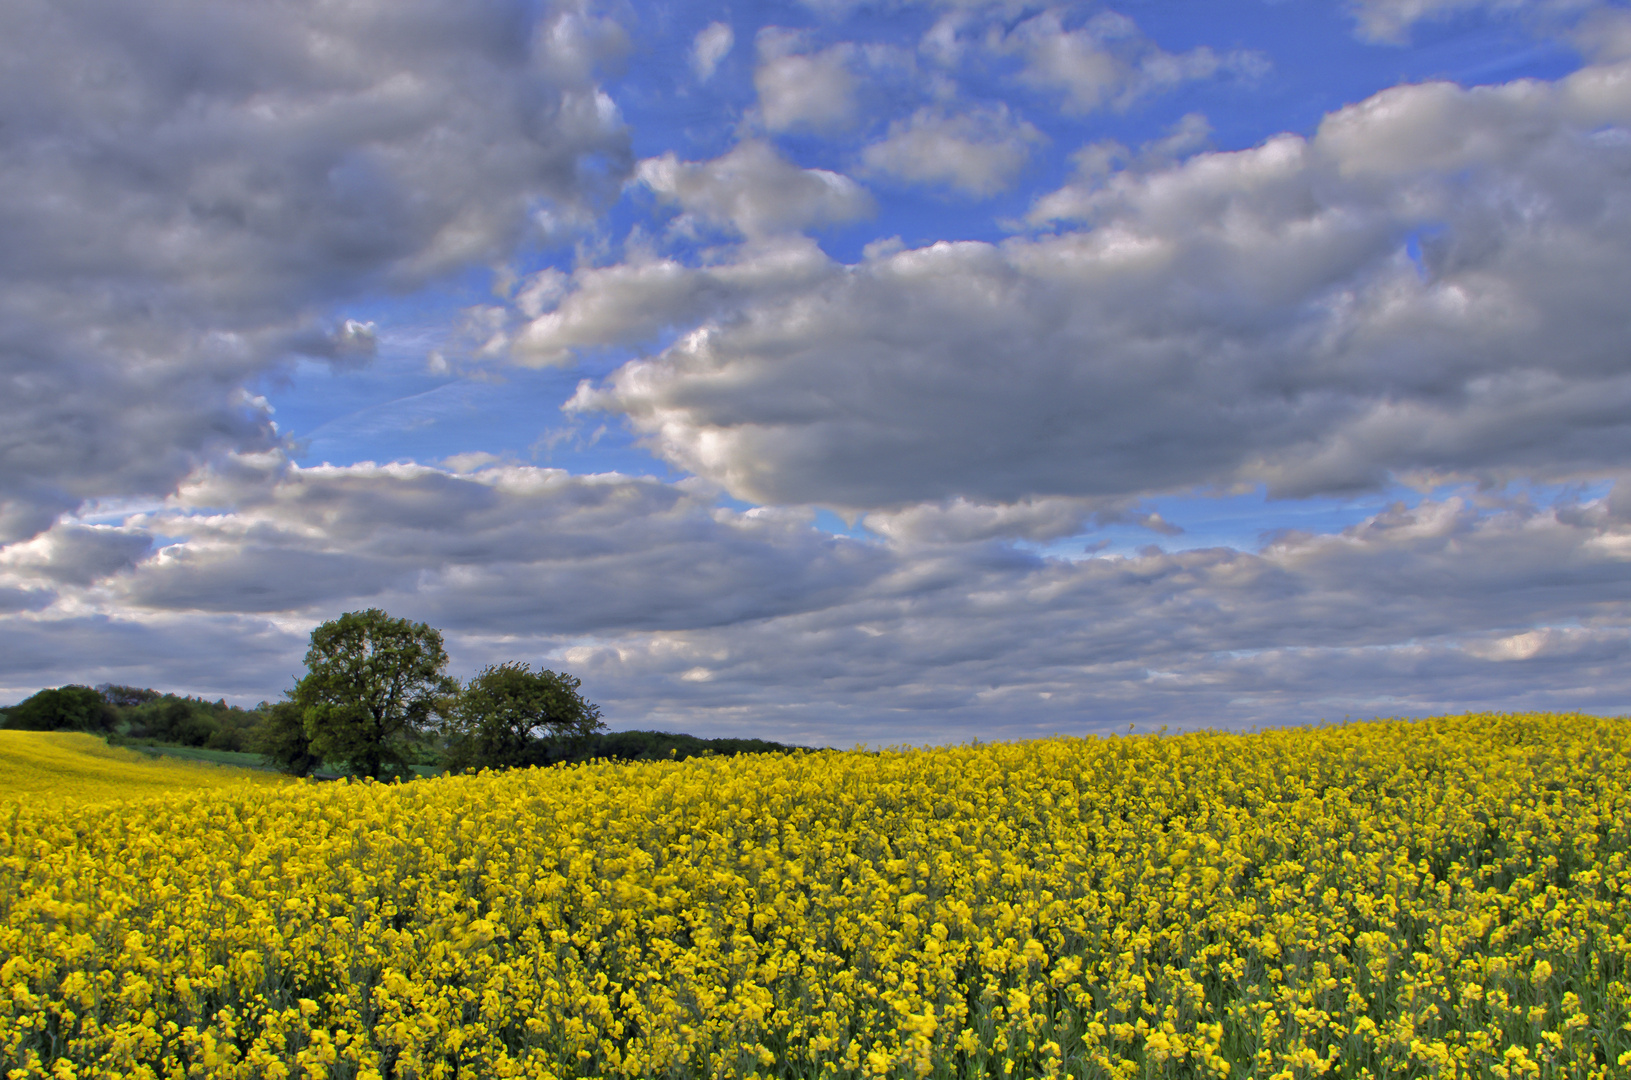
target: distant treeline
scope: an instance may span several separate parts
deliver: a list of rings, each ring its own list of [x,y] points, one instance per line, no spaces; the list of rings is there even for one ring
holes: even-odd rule
[[[201,698],[113,684],[103,684],[94,688],[75,684],[41,691],[23,701],[0,711],[7,729],[38,731],[75,730],[106,734],[116,741],[146,742],[227,751],[254,752],[254,736],[264,717],[265,702],[254,711],[227,704],[224,699],[213,702]]]
[[[728,756],[747,753],[781,753],[807,749],[764,740],[727,738],[705,739],[683,734],[636,730],[616,732],[601,732],[573,737],[541,739],[528,748],[526,765],[546,765],[604,759],[624,761],[677,760],[706,755]]]
[[[0,709],[0,728],[40,731],[71,730],[103,734],[116,744],[171,746],[266,754],[273,726],[267,723],[277,706],[266,701],[251,709],[201,698],[121,685],[104,684],[94,687],[71,685],[44,690],[15,705]],[[519,766],[548,765],[605,759],[623,761],[677,760],[706,755],[728,756],[746,753],[783,753],[808,749],[760,739],[700,738],[691,735],[653,731],[619,731],[539,739],[528,745]],[[441,766],[447,748],[432,739],[418,746],[418,764]]]

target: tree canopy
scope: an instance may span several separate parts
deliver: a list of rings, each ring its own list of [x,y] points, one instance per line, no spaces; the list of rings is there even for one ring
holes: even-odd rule
[[[440,633],[425,624],[392,617],[379,608],[345,614],[314,629],[306,659],[307,673],[290,694],[299,707],[311,752],[316,758],[344,764],[353,776],[376,778],[408,778],[411,748],[458,687],[444,672],[448,661]]]
[[[41,731],[74,730],[98,732],[111,729],[116,719],[114,710],[97,690],[83,685],[68,685],[63,687],[42,690],[5,711],[5,725],[11,729]]]
[[[586,735],[603,729],[599,707],[586,701],[579,692],[580,680],[569,675],[547,670],[532,671],[526,663],[508,663],[486,667],[465,685],[448,715],[448,749],[445,762],[453,772],[469,768],[518,766],[532,763],[534,746],[541,737],[568,737]]]

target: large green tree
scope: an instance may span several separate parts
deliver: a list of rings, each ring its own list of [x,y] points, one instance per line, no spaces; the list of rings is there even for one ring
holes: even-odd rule
[[[414,744],[457,689],[457,683],[444,674],[448,660],[440,633],[425,624],[394,618],[378,608],[345,614],[314,629],[306,658],[307,672],[290,695],[300,708],[311,752],[319,759],[344,764],[355,777],[410,778],[409,758]]]
[[[488,767],[509,767],[533,763],[534,751],[541,736],[556,737],[586,735],[604,729],[598,706],[588,703],[579,692],[580,681],[573,676],[548,670],[532,671],[526,663],[508,663],[485,668],[465,686],[448,714],[446,763],[452,771]]]

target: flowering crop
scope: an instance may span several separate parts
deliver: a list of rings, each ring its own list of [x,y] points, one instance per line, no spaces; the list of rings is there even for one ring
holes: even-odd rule
[[[205,764],[156,761],[136,751],[108,745],[98,736],[75,732],[33,732],[0,730],[0,800],[20,798],[83,802],[101,802],[194,789],[213,789],[251,784],[274,785],[286,782],[285,778],[263,772]]]
[[[1207,734],[555,768],[387,785],[360,783],[202,791],[102,808],[0,803],[0,1066],[11,1077],[930,1077],[1621,1077],[1630,1075],[1631,722],[1587,717],[1490,715],[1236,735]]]

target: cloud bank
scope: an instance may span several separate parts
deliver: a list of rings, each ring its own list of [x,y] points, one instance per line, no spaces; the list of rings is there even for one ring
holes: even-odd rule
[[[1353,493],[1405,479],[1565,481],[1615,470],[1631,453],[1622,281],[1631,275],[1631,68],[1603,64],[1559,80],[1467,89],[1442,82],[1398,87],[1328,116],[1310,139],[1284,134],[1247,151],[1198,153],[1177,164],[1088,175],[1035,201],[1032,234],[1001,243],[945,242],[812,269],[804,283],[719,295],[691,334],[580,392],[572,407],[621,414],[666,459],[751,501],[881,510],[962,497],[987,504],[1050,496],[1099,498],[1260,485],[1279,496]],[[712,268],[687,272],[694,282],[722,274]]]
[[[627,138],[616,107],[595,83],[594,68],[624,48],[619,27],[567,2],[534,19],[520,2],[290,3],[229,8],[189,1],[125,3],[19,1],[0,12],[0,307],[0,539],[28,538],[89,497],[167,493],[196,466],[226,451],[268,449],[278,441],[263,403],[244,393],[245,382],[292,353],[334,358],[369,346],[343,323],[326,324],[332,304],[370,291],[415,288],[458,269],[503,258],[533,230],[582,219],[628,166]]]
[[[1085,507],[1039,503],[1009,511],[1007,521],[954,504],[933,525],[897,520],[881,525],[890,543],[849,540],[818,530],[807,513],[720,509],[695,485],[499,464],[464,474],[415,465],[299,468],[268,454],[195,476],[169,504],[111,530],[64,524],[4,554],[0,589],[36,600],[0,623],[22,669],[48,681],[66,662],[53,643],[94,644],[108,669],[184,687],[203,684],[196,650],[155,656],[205,628],[248,658],[244,685],[282,664],[280,686],[297,674],[307,628],[339,611],[376,606],[448,629],[463,666],[518,656],[571,668],[621,725],[661,722],[712,732],[767,729],[822,743],[1012,734],[1099,731],[1131,723],[1215,726],[1463,707],[1614,703],[1631,691],[1622,662],[1631,643],[1631,516],[1621,495],[1538,507],[1523,500],[1457,497],[1392,508],[1338,534],[1282,534],[1257,553],[1221,548],[1085,557],[1044,556],[1003,542],[1004,537],[1069,535]]]

